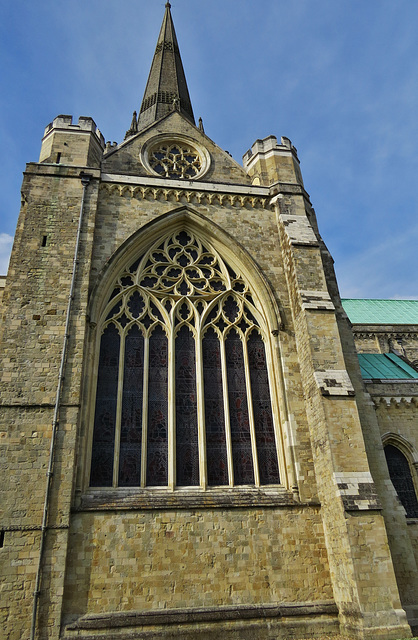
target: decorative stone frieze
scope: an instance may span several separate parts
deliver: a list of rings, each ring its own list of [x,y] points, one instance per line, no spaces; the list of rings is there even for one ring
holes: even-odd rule
[[[166,188],[137,185],[102,183],[101,188],[106,190],[110,193],[115,193],[122,197],[130,197],[138,199],[164,200],[169,201],[180,202],[185,201],[191,204],[214,204],[224,206],[233,206],[259,208],[269,208],[268,203],[268,198],[251,195],[234,193],[224,193],[204,191],[199,191],[174,188]]]
[[[402,405],[408,405],[418,407],[418,397],[414,396],[372,396],[372,400],[376,407],[380,405],[399,407]]]

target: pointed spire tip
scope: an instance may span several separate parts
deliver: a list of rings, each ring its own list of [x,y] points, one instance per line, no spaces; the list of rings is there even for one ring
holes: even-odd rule
[[[186,80],[170,10],[171,3],[167,0],[165,4],[166,8],[155,51],[145,91],[137,121],[138,125],[138,131],[175,110],[180,112],[194,124],[195,122]]]

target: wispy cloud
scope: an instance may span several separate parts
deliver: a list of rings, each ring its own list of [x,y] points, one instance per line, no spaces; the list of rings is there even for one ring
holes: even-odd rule
[[[6,275],[8,267],[13,241],[13,237],[6,233],[0,233],[0,275]]]

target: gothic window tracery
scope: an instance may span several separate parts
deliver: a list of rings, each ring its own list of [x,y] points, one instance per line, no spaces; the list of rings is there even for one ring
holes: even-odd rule
[[[180,230],[159,241],[121,273],[117,280],[102,315],[93,439],[90,483],[91,487],[190,487],[276,485],[280,483],[275,421],[270,388],[266,323],[262,313],[256,306],[249,284],[242,275],[231,268],[216,251],[191,231]]]
[[[163,177],[181,179],[191,179],[197,176],[201,170],[202,166],[201,160],[198,153],[190,146],[176,142],[171,144],[166,142],[161,144],[150,152],[149,157],[149,163],[152,169],[158,174]]]

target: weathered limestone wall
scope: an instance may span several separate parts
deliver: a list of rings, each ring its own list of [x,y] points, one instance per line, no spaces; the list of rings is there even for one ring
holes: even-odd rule
[[[103,159],[102,167],[103,173],[127,175],[149,178],[149,173],[141,162],[141,150],[148,140],[162,134],[169,134],[184,135],[193,140],[200,145],[210,153],[211,162],[208,171],[202,178],[202,182],[216,184],[251,185],[251,181],[242,167],[230,156],[221,149],[207,136],[185,119],[177,112],[173,112],[154,126],[137,136],[124,142],[111,152],[107,151]],[[187,186],[191,183],[186,181]],[[200,183],[196,182],[196,186]]]
[[[298,602],[329,601],[333,599],[323,530],[318,508],[295,508],[273,509],[185,510],[102,513],[78,513],[72,519],[65,598],[66,620],[88,613],[159,610],[163,609]]]
[[[337,316],[344,353],[344,357],[356,394],[357,404],[361,420],[363,437],[365,442],[368,461],[382,507],[382,511],[398,587],[402,605],[408,614],[408,618],[415,626],[418,614],[416,593],[418,592],[418,576],[410,532],[405,519],[404,510],[400,504],[388,473],[379,424],[379,417],[376,413],[375,405],[369,394],[373,397],[375,392],[379,395],[379,390],[384,396],[388,389],[387,385],[368,385],[366,389],[360,375],[357,352],[354,346],[353,335],[340,303],[332,262],[328,252],[324,250],[323,255],[325,271],[328,275],[327,279],[333,299],[340,312]],[[400,385],[394,385],[398,390]]]
[[[22,189],[23,201],[10,263],[8,283],[3,300],[4,324],[0,347],[1,373],[0,439],[1,445],[0,462],[3,474],[0,490],[0,528],[4,533],[4,547],[0,555],[1,573],[4,578],[2,588],[6,596],[1,602],[5,638],[29,638],[36,571],[39,557],[42,515],[45,496],[54,404],[57,387],[76,236],[83,190],[77,168],[29,164],[25,173]],[[66,542],[71,502],[75,445],[80,397],[81,366],[83,349],[90,255],[97,191],[93,178],[85,198],[85,216],[81,237],[80,261],[77,274],[77,283],[69,331],[69,346],[54,460],[54,470],[43,566],[39,624],[45,637],[57,637],[60,622],[66,551]]]
[[[396,434],[405,439],[412,447],[418,453],[418,434],[417,430],[418,412],[418,384],[406,381],[406,384],[398,384],[394,383],[386,384],[368,384],[367,387],[377,404],[376,410],[381,436],[389,433]],[[398,391],[405,392],[400,396]]]
[[[391,637],[401,634],[406,622],[395,612],[399,607],[399,600],[383,521],[378,510],[379,506],[365,451],[362,432],[369,417],[361,398],[357,397],[358,415],[353,386],[364,395],[354,345],[344,333],[345,321],[341,307],[336,282],[328,252],[317,232],[315,216],[306,194],[295,185],[301,184],[296,170],[291,185],[276,182],[277,195],[273,200],[275,205],[296,337],[296,342],[313,449],[313,457],[326,538],[335,598],[340,610],[340,620],[346,628],[364,638]],[[272,166],[275,159],[277,176],[280,180],[282,163],[284,180],[288,181],[290,155],[295,159],[295,151],[283,138],[281,144],[265,149],[265,141],[257,141],[244,159],[253,176],[273,182]],[[334,494],[329,490],[333,483],[337,486]],[[260,163],[252,158],[259,155]],[[374,548],[370,555],[365,551]]]

